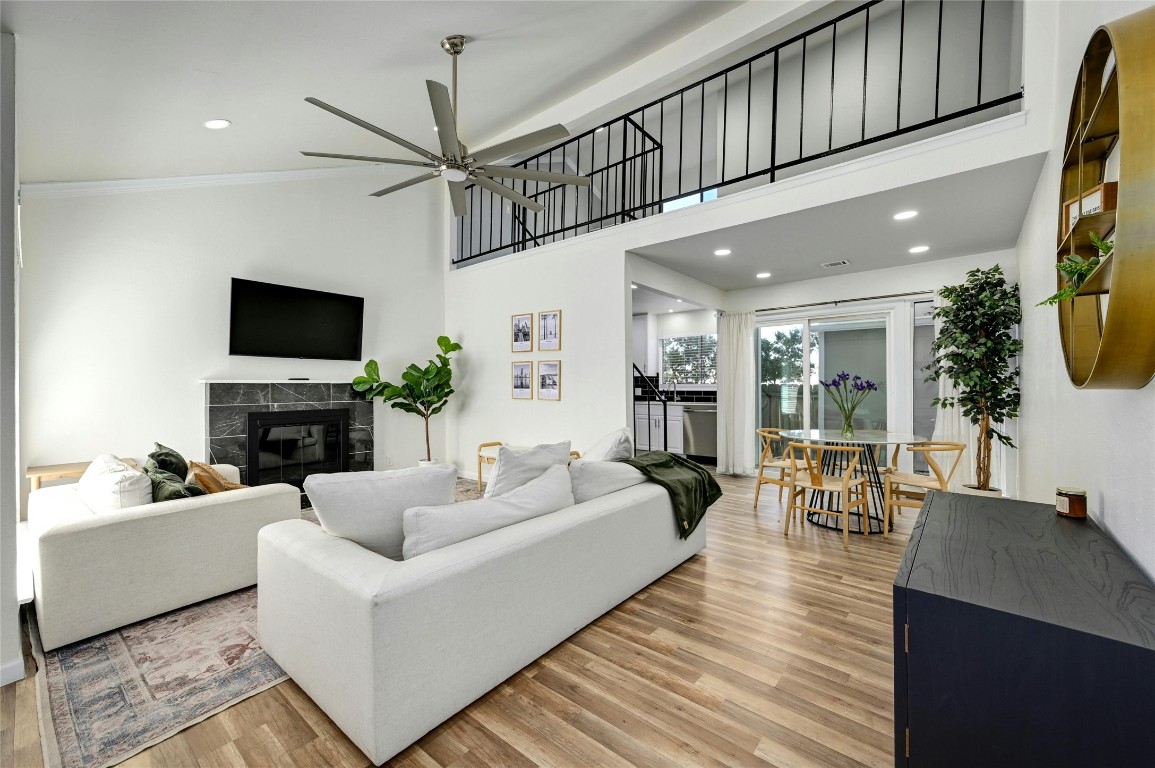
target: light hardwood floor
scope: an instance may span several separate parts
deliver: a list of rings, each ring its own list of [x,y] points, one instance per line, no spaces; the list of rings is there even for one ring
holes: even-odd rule
[[[707,514],[708,549],[569,638],[389,762],[390,766],[441,768],[465,766],[779,766],[892,766],[891,584],[916,514],[900,516],[890,538],[853,536],[847,553],[838,532],[807,525],[783,536],[784,511],[773,492],[764,492],[757,515],[752,509],[754,480],[719,476],[725,495]],[[259,766],[360,768],[371,764],[291,680],[244,701],[124,762],[123,766]],[[41,765],[32,676],[0,690],[0,766]]]

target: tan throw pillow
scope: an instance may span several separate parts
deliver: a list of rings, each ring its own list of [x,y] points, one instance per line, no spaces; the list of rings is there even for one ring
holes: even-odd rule
[[[240,489],[249,487],[243,484],[231,481],[210,465],[194,461],[189,463],[189,468],[197,484],[209,493]]]

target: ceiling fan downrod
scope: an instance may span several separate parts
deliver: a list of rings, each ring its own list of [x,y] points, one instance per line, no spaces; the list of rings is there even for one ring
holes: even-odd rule
[[[442,39],[440,44],[443,50],[452,57],[452,83],[451,96],[453,115],[456,124],[457,112],[457,91],[458,75],[457,58],[463,51],[466,41],[465,36],[458,34],[450,35]]]

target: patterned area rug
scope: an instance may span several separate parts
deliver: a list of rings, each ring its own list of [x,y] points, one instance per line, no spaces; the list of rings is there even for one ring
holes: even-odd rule
[[[216,713],[287,679],[285,673],[262,649],[257,638],[257,589],[252,587],[167,613],[99,636],[44,653],[41,649],[33,611],[29,613],[33,651],[38,665],[37,688],[43,750],[47,768],[100,768],[115,764]],[[459,479],[456,494],[457,502],[481,497],[475,482]],[[315,513],[310,509],[302,510],[302,518],[317,523]]]

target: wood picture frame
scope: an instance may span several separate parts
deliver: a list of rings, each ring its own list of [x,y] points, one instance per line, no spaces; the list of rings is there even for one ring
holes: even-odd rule
[[[562,310],[539,311],[537,321],[537,345],[538,351],[560,351],[562,338]]]
[[[1070,232],[1080,216],[1094,215],[1116,209],[1118,182],[1103,182],[1064,202],[1063,206],[1064,236]],[[1082,208],[1080,213],[1080,201],[1082,201]]]
[[[532,400],[534,396],[534,380],[533,361],[513,361],[511,368],[511,394],[513,400]]]
[[[534,326],[532,313],[519,313],[511,316],[511,351],[515,353],[532,352],[534,343]]]
[[[544,360],[537,363],[537,399],[547,401],[561,401],[561,360]]]

